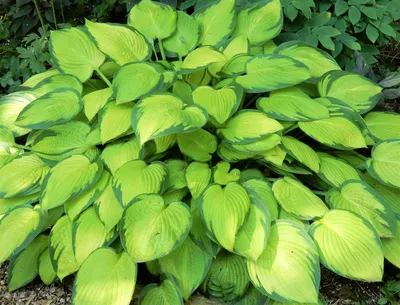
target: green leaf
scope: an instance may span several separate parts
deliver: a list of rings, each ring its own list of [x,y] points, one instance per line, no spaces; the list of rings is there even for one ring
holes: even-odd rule
[[[249,60],[246,65],[246,75],[236,77],[236,82],[241,85],[250,93],[255,93],[266,92],[292,86],[300,83],[310,78],[310,73],[308,67],[302,63],[292,58],[286,56],[273,54],[265,54],[256,56]]]
[[[52,264],[54,269],[57,274],[58,278],[61,280],[67,276],[77,271],[79,267],[76,260],[73,249],[72,223],[68,216],[64,216],[59,219],[52,229],[49,236],[49,252]]]
[[[186,187],[185,175],[185,171],[188,165],[185,161],[178,159],[169,159],[164,162],[168,175],[167,173],[167,178],[165,188],[165,192],[168,192],[181,189]]]
[[[369,40],[373,43],[375,43],[379,36],[379,32],[377,28],[371,24],[368,24],[366,28],[366,34]]]
[[[253,142],[271,134],[279,131],[283,129],[283,126],[277,121],[268,117],[267,115],[262,112],[253,110],[243,110],[238,112],[221,128],[217,129],[217,135],[221,137],[228,142],[236,144],[247,144]],[[253,123],[257,121],[257,125]]]
[[[382,183],[390,187],[400,188],[400,165],[398,157],[400,152],[400,140],[395,139],[389,140],[382,141],[373,147],[371,154],[371,158],[366,161],[366,167],[370,175]]]
[[[377,9],[373,7],[366,6],[362,6],[364,7],[361,7],[361,12],[369,18],[372,19],[377,19]]]
[[[127,206],[133,199],[139,195],[149,193],[159,193],[163,191],[167,176],[167,170],[165,165],[159,161],[148,165],[143,160],[135,160],[126,163],[119,168],[115,173],[113,179],[113,189],[116,197],[123,206]]]
[[[199,129],[207,123],[207,114],[204,109],[194,105],[185,106],[181,99],[170,94],[159,94],[145,98],[135,105],[132,112],[132,126],[136,134],[140,141],[141,145],[152,139],[162,136],[179,133],[187,133]]]
[[[226,40],[232,32],[235,24],[235,0],[220,0],[216,3],[212,1],[210,5],[203,7],[195,12],[194,16],[200,26],[200,33],[199,44],[205,46],[212,46],[219,48]]]
[[[309,232],[317,246],[320,258],[325,267],[340,275],[351,279],[372,282],[382,280],[383,270],[383,260],[382,246],[377,233],[370,224],[360,217],[350,211],[340,210],[333,210],[325,214],[322,219],[317,221],[312,224]]]
[[[171,36],[162,41],[164,47],[166,51],[177,54],[182,57],[187,55],[197,44],[199,39],[199,24],[197,20],[191,16],[182,11],[177,11],[177,27],[175,33]]]
[[[168,274],[173,276],[177,283],[178,287],[181,292],[184,299],[188,300],[189,296],[199,287],[209,270],[212,260],[212,256],[201,249],[194,243],[190,237],[187,237],[184,243],[178,248],[170,254],[159,259],[158,262],[161,272]]]
[[[17,117],[15,124],[20,127],[35,129],[46,129],[52,126],[68,122],[74,118],[81,110],[83,106],[81,98],[78,92],[73,89],[59,89],[46,94],[35,100],[24,108]]]
[[[105,59],[104,54],[99,51],[84,30],[77,28],[69,28],[56,31],[52,31],[50,35],[50,46],[49,46],[53,64],[62,72],[74,75],[82,82],[84,82],[91,78],[93,71],[99,68]]]
[[[226,249],[232,252],[234,249],[236,236],[246,219],[246,215],[250,207],[250,199],[245,189],[240,184],[231,181],[224,189],[220,185],[214,184],[209,186],[201,195],[199,199],[199,208],[204,224],[208,231],[219,244]]]
[[[237,17],[236,25],[232,35],[233,36],[245,35],[249,40],[251,45],[260,45],[276,37],[281,31],[283,24],[283,16],[280,0],[273,0],[266,3],[265,2],[261,2],[253,4],[247,8],[241,10]]]
[[[40,82],[34,87],[32,91],[39,97],[41,97],[55,90],[64,89],[73,89],[78,92],[79,95],[82,94],[83,87],[81,81],[75,76],[68,74],[56,74],[58,75],[53,75],[47,78]]]
[[[233,304],[235,305],[265,305],[268,299],[267,297],[260,292],[252,285],[247,289],[245,296],[244,294],[243,298],[238,301]]]
[[[301,163],[305,165],[312,170],[317,173],[319,172],[320,162],[319,158],[315,151],[311,147],[304,143],[290,136],[282,136],[282,143],[284,148],[290,155]]]
[[[11,259],[8,269],[8,288],[10,292],[14,291],[26,285],[32,281],[38,274],[39,257],[43,251],[47,248],[48,240],[48,236],[44,235],[39,235],[20,253],[15,257]]]
[[[136,284],[137,266],[127,254],[126,252],[116,253],[114,249],[104,247],[93,252],[83,264],[79,270],[73,286],[73,303],[76,305],[113,305],[128,304],[131,300]]]
[[[180,292],[178,288],[172,281],[168,279],[164,279],[160,284],[151,284],[146,286],[141,292],[139,299],[139,303],[142,305],[151,305],[155,304],[160,305],[183,305],[182,297]]]
[[[266,152],[267,151],[272,149],[281,143],[281,138],[282,137],[277,134],[271,134],[259,140],[246,144],[241,144],[223,143],[226,145],[231,149],[239,153],[250,154],[261,154]]]
[[[227,162],[233,163],[251,158],[256,157],[256,154],[252,154],[240,152],[234,150],[228,147],[228,145],[221,143],[218,147],[217,152],[218,156],[223,160]]]
[[[287,56],[292,58],[304,64],[309,68],[311,77],[319,78],[325,73],[329,71],[336,70],[340,70],[339,66],[336,62],[329,54],[306,43],[293,41],[291,42],[287,42],[280,45],[275,49],[274,53]]]
[[[46,250],[42,252],[42,253],[39,258],[39,262],[38,271],[40,278],[44,284],[48,285],[52,284],[56,280],[57,276],[52,264],[48,247],[46,249]]]
[[[176,202],[166,205],[161,196],[154,194],[147,194],[136,197],[132,202],[125,210],[122,218],[120,236],[125,249],[135,262],[144,262],[157,259],[167,255],[183,243],[189,232],[192,221],[192,217],[188,206],[181,202]]]
[[[120,104],[138,100],[156,91],[161,85],[164,79],[162,75],[155,64],[143,62],[136,62],[127,64],[121,67],[116,73],[112,83],[113,92],[117,102],[117,104]],[[131,85],[135,83],[135,87]]]
[[[237,110],[242,100],[243,93],[240,88],[231,86],[220,89],[215,89],[211,87],[207,86],[200,86],[195,89],[192,94],[194,104],[199,105],[206,109],[211,118],[213,118],[218,124],[222,124],[228,120]]]
[[[84,112],[89,121],[92,121],[97,114],[106,104],[110,99],[112,96],[112,89],[110,88],[104,88],[106,89],[97,90],[92,92],[88,94],[83,97]]]
[[[386,203],[383,197],[382,197],[372,188],[365,182],[354,180],[348,180],[342,185],[340,189],[336,189],[334,188],[330,189],[326,196],[326,200],[332,209],[339,209],[348,210],[356,214],[361,216],[373,226],[380,236],[385,237],[393,237],[396,232],[396,219],[395,215],[391,209]]]
[[[214,135],[203,129],[199,129],[193,132],[178,134],[177,139],[179,148],[182,153],[196,161],[205,162],[211,160],[213,154],[217,149],[217,139]]]
[[[284,302],[313,303],[317,303],[320,278],[320,269],[318,253],[314,243],[305,230],[293,222],[284,220],[279,220],[272,226],[268,244],[265,250],[256,262],[247,259],[247,268],[250,277],[256,288],[266,295],[276,300]],[[289,272],[294,266],[296,266],[296,272]]]
[[[74,155],[64,160],[51,169],[45,180],[44,180],[40,198],[42,208],[48,210],[62,205],[91,187],[100,177],[103,170],[103,164],[99,161],[93,163],[86,157],[82,155]]]
[[[230,172],[230,164],[227,162],[221,161],[216,164],[213,175],[214,181],[214,182],[220,185],[225,185],[229,183],[230,182],[234,182],[239,180],[240,176],[240,170],[236,169],[232,169]]]
[[[309,220],[321,217],[327,212],[329,211],[323,201],[309,189],[300,182],[289,177],[285,177],[277,180],[273,185],[272,189],[275,197],[283,208],[288,212],[298,218],[305,220]]]
[[[18,196],[26,196],[31,195],[40,191],[41,182],[50,169],[40,158],[33,154],[28,154],[15,159],[0,168],[0,198],[10,198]]]
[[[0,168],[6,164],[10,162],[18,156],[22,154],[23,154],[23,150],[18,148],[14,147],[15,143],[14,136],[11,130],[5,127],[0,127]]]
[[[246,71],[246,65],[248,61],[253,57],[251,56],[246,55],[242,54],[240,54],[233,57],[225,63],[220,73],[221,74],[225,76],[238,76],[245,73]]]
[[[313,121],[301,122],[298,123],[300,129],[310,137],[327,146],[343,150],[362,148],[366,148],[367,145],[361,131],[357,125],[345,117],[332,117]]]
[[[382,239],[382,244],[384,257],[394,265],[399,268],[400,268],[400,259],[398,254],[400,250],[400,222],[398,219],[396,223],[397,231],[397,232],[394,238],[386,238]]]
[[[341,187],[346,181],[351,180],[361,180],[360,175],[356,169],[344,161],[339,158],[334,157],[326,153],[319,152],[318,155],[320,159],[320,170],[318,176],[322,179],[327,183],[335,187]]]
[[[339,16],[347,12],[347,11],[349,7],[347,1],[343,0],[337,0],[334,8],[336,16]]]
[[[400,138],[400,115],[396,113],[386,112],[369,112],[364,118],[366,124],[370,133],[375,139],[380,140],[387,140],[391,139]]]
[[[175,32],[177,24],[176,23],[177,15],[175,11],[171,6],[149,0],[143,0],[134,6],[129,13],[128,24],[136,29],[150,39],[156,39],[154,38],[163,39],[169,37]]]
[[[34,209],[28,205],[23,205],[15,208],[6,213],[0,220],[0,242],[2,246],[0,249],[0,262],[2,263],[22,251],[42,230],[45,218],[42,210],[38,209]]]
[[[40,193],[33,193],[35,194],[25,196],[8,198],[4,199],[0,199],[0,220],[2,215],[6,213],[10,210],[16,207],[37,202],[39,198]]]
[[[146,40],[140,33],[129,27],[120,25],[92,22],[85,18],[85,25],[99,50],[113,60],[119,65],[123,65],[132,62],[146,60],[151,56],[151,50],[149,44]]]
[[[360,21],[361,17],[361,13],[359,9],[355,6],[350,6],[348,10],[348,15],[350,22],[354,25],[358,23]]]
[[[396,37],[397,34],[395,30],[391,25],[381,22],[381,24],[379,26],[379,31],[388,36],[392,37]]]
[[[109,141],[122,136],[130,132],[131,126],[131,114],[133,107],[133,103],[117,104],[113,101],[107,104],[101,111],[100,109],[99,118],[100,126],[101,140],[103,144]]]
[[[185,177],[187,186],[191,194],[193,199],[197,199],[200,195],[207,187],[211,180],[212,174],[211,170],[206,163],[193,162],[186,168]]]
[[[204,47],[197,48],[192,51],[187,55],[182,64],[179,71],[180,74],[189,74],[196,71],[209,67],[213,63],[221,61],[225,61],[226,59],[225,55],[220,52],[211,46],[202,46]]]
[[[23,83],[22,82],[21,87],[26,88],[30,88],[30,89],[34,87],[40,83],[42,81],[49,78],[50,76],[60,74],[60,71],[56,69],[52,68],[51,69],[44,71],[44,72],[33,75],[29,78]]]

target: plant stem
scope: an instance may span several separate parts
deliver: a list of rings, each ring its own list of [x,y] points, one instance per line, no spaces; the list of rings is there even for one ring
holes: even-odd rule
[[[58,26],[56,17],[55,10],[54,0],[51,0],[52,12],[55,25],[55,29],[58,30]],[[61,4],[62,6],[62,1],[60,2]]]
[[[289,128],[283,133],[284,135],[298,128],[298,123],[297,123],[293,125]]]
[[[256,94],[253,98],[246,103],[244,104],[243,109],[245,109],[251,105],[254,101],[258,99],[259,96],[260,98],[261,94]]]
[[[152,49],[156,59],[156,61],[159,61],[157,53],[154,46],[154,41],[152,44]]]
[[[160,52],[161,52],[162,59],[165,61],[166,59],[165,51],[163,46],[162,41],[161,39],[158,39]]]
[[[107,78],[100,70],[101,69],[97,68],[95,70],[96,72],[101,78],[108,86],[108,87],[112,88],[112,84],[111,83]]]
[[[43,29],[45,37],[47,37],[47,31],[45,27],[45,24],[40,11],[38,3],[38,0],[33,0],[35,6],[36,12],[37,10],[38,17],[41,23],[41,25]]]
[[[65,24],[65,20],[63,8],[63,1],[60,1],[60,7],[63,24],[64,22]]]
[[[13,146],[17,148],[23,149],[26,150],[30,151],[34,150],[30,147],[18,144],[14,144]]]
[[[277,178],[268,178],[266,179],[270,182],[274,182],[279,179]]]
[[[312,192],[317,195],[326,196],[326,192],[313,190]]]

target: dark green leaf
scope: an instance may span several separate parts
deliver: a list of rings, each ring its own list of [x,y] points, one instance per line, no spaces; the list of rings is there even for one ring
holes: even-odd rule
[[[311,31],[319,37],[323,36],[328,37],[334,37],[340,35],[341,33],[340,31],[331,26],[323,26],[319,27],[316,27]]]
[[[360,10],[356,7],[355,6],[351,6],[348,11],[348,16],[350,21],[353,25],[357,24],[360,20],[361,18],[361,14]]]
[[[296,8],[291,4],[288,5],[288,6],[284,8],[284,12],[287,17],[292,21],[294,21],[296,18],[298,14],[298,9]]]
[[[379,27],[379,30],[384,34],[391,37],[396,37],[396,33],[393,28],[389,25],[387,24],[381,23]]]
[[[368,24],[366,28],[366,34],[368,38],[371,42],[375,43],[375,42],[378,38],[379,37],[379,33],[378,29],[371,24]]]
[[[365,6],[361,8],[361,12],[367,16],[368,18],[373,19],[377,19],[377,16],[376,9],[372,7],[366,6]]]
[[[348,5],[347,1],[341,0],[337,0],[335,4],[335,13],[338,17],[339,16],[345,13],[348,9]]]

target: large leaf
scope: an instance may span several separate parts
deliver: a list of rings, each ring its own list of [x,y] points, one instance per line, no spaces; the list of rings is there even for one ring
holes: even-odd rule
[[[206,162],[212,159],[212,155],[217,149],[217,139],[214,135],[203,129],[198,129],[198,130],[188,133],[177,134],[177,139],[179,148],[182,153],[196,161]]]
[[[210,182],[212,177],[212,171],[206,163],[194,162],[189,164],[186,170],[185,175],[187,186],[191,194],[193,199],[197,199],[200,195],[206,188]]]
[[[271,298],[284,302],[313,303],[317,303],[320,280],[320,269],[318,252],[312,240],[304,229],[292,222],[285,220],[279,220],[272,226],[268,244],[265,250],[256,262],[247,259],[247,268],[251,279],[256,288]]]
[[[172,275],[176,281],[184,299],[188,300],[189,296],[198,288],[205,277],[211,265],[212,259],[211,255],[202,250],[194,243],[190,237],[187,237],[184,243],[177,249],[168,255],[158,260],[158,262],[161,272]]]
[[[268,117],[265,113],[259,111],[253,110],[242,110],[234,116],[221,128],[217,129],[217,134],[228,142],[236,144],[247,144],[253,142],[278,131],[282,130],[283,126],[277,121]],[[253,123],[257,121],[257,125]]]
[[[282,139],[282,143],[285,150],[294,158],[318,174],[320,166],[320,161],[318,156],[316,152],[312,148],[306,144],[290,136],[283,136]]]
[[[400,114],[388,112],[369,112],[364,119],[370,133],[375,139],[380,140],[386,140],[391,139],[400,138]]]
[[[40,193],[33,193],[35,194],[25,196],[8,198],[4,199],[0,199],[0,215],[4,214],[10,210],[16,207],[21,206],[25,204],[31,204],[37,202],[39,198]]]
[[[317,221],[312,224],[309,232],[317,246],[321,262],[329,269],[340,275],[351,279],[367,281],[371,282],[376,281],[381,281],[383,273],[383,260],[382,246],[378,234],[372,226],[362,218],[349,211],[341,210],[333,210],[325,214],[322,219]]]
[[[53,75],[45,79],[37,84],[32,90],[39,98],[53,91],[63,89],[68,89],[77,91],[78,95],[82,94],[83,87],[82,83],[76,76],[69,74],[61,74]]]
[[[132,125],[135,132],[140,141],[141,145],[152,139],[163,136],[178,133],[186,133],[194,131],[205,125],[207,121],[207,114],[204,109],[194,105],[186,106],[181,99],[170,94],[159,94],[145,98],[135,105],[132,112]]]
[[[105,55],[99,51],[84,30],[77,28],[70,28],[56,31],[52,31],[50,37],[50,50],[52,57],[52,61],[62,72],[74,75],[78,77],[80,81],[84,82],[91,78],[93,71],[98,69],[105,60]]]
[[[113,179],[113,187],[115,195],[118,200],[123,206],[127,206],[135,197],[142,194],[155,193],[161,193],[164,189],[167,177],[167,170],[164,164],[160,162],[156,162],[149,165],[145,162],[141,160],[135,160],[124,164],[115,173]]]
[[[310,69],[310,73],[312,77],[316,78],[320,77],[327,72],[334,70],[340,70],[340,66],[336,62],[333,57],[324,51],[316,48],[306,43],[302,42],[295,41],[292,41],[281,44],[278,48],[275,49],[274,53],[291,57],[303,63]]]
[[[208,67],[212,64],[221,61],[226,60],[226,56],[214,48],[210,46],[205,46],[203,47],[197,48],[189,53],[182,63],[181,68],[179,72],[182,74],[188,74]]]
[[[32,88],[39,84],[42,81],[49,78],[51,76],[55,75],[60,74],[60,71],[54,68],[52,68],[43,72],[33,75],[29,78],[23,83],[22,82],[21,87],[26,88]]]
[[[260,45],[270,40],[279,34],[283,25],[283,17],[281,4],[279,0],[272,0],[267,2],[259,2],[252,5],[245,9],[242,9],[238,15],[235,29],[232,35],[245,35],[252,45]]]
[[[374,108],[381,96],[382,88],[371,81],[358,74],[342,71],[332,71],[327,73],[319,80],[318,89],[321,97],[330,97],[338,99],[347,104],[360,113],[365,113]]]
[[[302,131],[322,144],[335,148],[344,150],[351,149],[366,148],[367,145],[361,131],[358,126],[346,117],[331,117],[329,118],[304,122],[299,122],[299,126]]]
[[[240,184],[233,182],[231,182],[224,188],[216,184],[210,185],[202,194],[199,199],[199,209],[205,226],[207,230],[219,244],[226,249],[232,252],[234,251],[236,235],[238,234],[240,228],[244,223],[250,207],[250,199],[245,189]]]
[[[176,28],[176,23],[177,15],[174,9],[170,6],[162,3],[156,2],[149,0],[143,0],[134,6],[129,13],[128,24],[132,26],[148,38],[153,39],[157,38],[162,39],[166,38],[170,36],[175,32]]]
[[[155,304],[160,305],[183,305],[182,297],[180,292],[178,288],[171,280],[165,279],[159,284],[152,284],[148,285],[142,290],[140,295],[139,302],[142,305],[151,305]]]
[[[162,197],[155,194],[146,194],[137,197],[125,210],[123,215],[120,234],[124,248],[134,261],[139,262],[145,262],[157,259],[167,255],[182,244],[187,236],[191,227],[192,217],[188,206],[181,202],[176,202],[166,205]]]
[[[273,185],[272,189],[275,197],[283,208],[290,213],[301,219],[308,220],[322,217],[325,213],[329,211],[323,201],[309,189],[300,182],[292,178],[286,176],[286,177],[278,179]]]
[[[10,198],[18,196],[24,196],[31,195],[40,191],[40,186],[43,179],[50,169],[40,158],[33,154],[22,156],[13,160],[9,163],[0,168],[0,198]]]
[[[106,104],[112,96],[112,89],[110,88],[104,88],[106,89],[97,90],[85,95],[83,98],[84,110],[84,112],[89,121],[92,121],[96,115]]]
[[[78,305],[125,305],[130,303],[136,284],[137,266],[127,254],[126,252],[116,253],[114,249],[110,248],[100,248],[91,254],[88,258],[82,265],[75,280],[73,290],[73,304]]]
[[[231,149],[239,153],[250,154],[248,155],[257,154],[262,154],[274,148],[281,143],[281,136],[277,134],[271,134],[259,140],[246,144],[236,144],[225,142],[224,144]]]
[[[400,148],[400,140],[394,139],[396,140],[388,140],[380,142],[372,148],[371,157],[366,162],[367,169],[370,175],[382,183],[390,187],[400,188],[400,164],[399,160]]]
[[[398,254],[400,250],[400,221],[398,220],[397,219],[396,226],[397,228],[397,232],[394,238],[388,238],[382,239],[383,253],[385,258],[398,268],[400,268],[400,258]]]
[[[255,93],[267,92],[296,85],[310,78],[310,73],[308,67],[302,63],[292,58],[281,55],[264,54],[256,56],[249,60],[246,65],[246,75],[236,77],[236,82],[244,87],[248,92]]]
[[[68,122],[74,118],[81,110],[83,106],[79,93],[75,90],[66,88],[68,89],[59,89],[46,94],[37,99],[25,107],[20,113],[15,123],[17,125],[21,127],[35,129],[46,129],[51,126]]]
[[[46,217],[40,209],[34,209],[28,205],[22,205],[11,210],[0,219],[0,244],[2,245],[0,249],[0,263],[2,263],[9,258],[17,254],[27,246],[41,231]]]
[[[112,83],[113,92],[118,105],[119,104],[135,101],[147,95],[152,93],[160,87],[164,80],[163,76],[154,64],[143,62],[139,62],[135,63],[129,63],[121,67],[116,73]]]
[[[103,164],[99,161],[93,163],[86,157],[82,155],[75,155],[64,160],[51,169],[43,184],[40,200],[42,208],[47,209],[51,209],[61,205],[88,189],[99,179],[103,169]]]
[[[120,25],[101,23],[92,22],[86,19],[85,24],[97,47],[104,53],[119,65],[123,65],[132,62],[145,60],[150,57],[151,51],[150,46],[144,37],[140,33],[129,27]]]
[[[101,140],[103,144],[121,136],[127,133],[131,130],[131,114],[133,106],[133,103],[127,103],[120,105],[116,104],[116,102],[112,101],[107,104],[99,113],[100,128]]]
[[[52,264],[48,247],[47,247],[45,251],[43,251],[39,258],[39,262],[38,271],[40,278],[44,284],[49,285],[53,283],[56,280],[57,276]],[[47,242],[46,245],[48,244]]]
[[[199,45],[209,45],[218,48],[221,46],[230,35],[232,33],[235,21],[235,0],[220,0],[217,2],[212,3],[208,6],[205,6],[200,9],[196,11],[194,16],[199,23],[200,27],[200,34]]]

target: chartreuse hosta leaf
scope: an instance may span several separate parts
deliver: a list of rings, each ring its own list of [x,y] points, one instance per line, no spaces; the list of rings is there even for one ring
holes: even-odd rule
[[[191,16],[182,11],[177,11],[177,26],[176,30],[173,35],[167,38],[162,42],[165,49],[169,52],[176,54],[181,57],[186,55],[195,47],[198,42],[199,36],[199,25],[197,20]]]
[[[38,261],[41,254],[48,246],[48,236],[44,235],[39,235],[20,253],[15,257],[11,258],[10,264],[8,268],[8,288],[10,292],[18,289],[24,286],[32,281],[38,274]]]
[[[277,121],[268,117],[265,113],[253,110],[243,110],[236,113],[232,118],[227,121],[225,125],[217,130],[217,134],[228,142],[235,144],[248,144],[283,129],[283,126]],[[257,120],[257,124],[253,123]]]
[[[234,182],[239,180],[240,176],[240,170],[236,169],[232,169],[230,172],[230,165],[228,162],[220,161],[215,167],[213,175],[214,181],[216,183],[221,185],[225,185],[229,183],[230,182]]]
[[[146,97],[134,106],[132,113],[132,126],[142,145],[148,141],[162,136],[179,133],[187,133],[199,129],[206,124],[208,116],[206,111],[202,108],[195,105],[186,106],[181,99],[171,94],[159,94]]]
[[[215,89],[211,87],[207,86],[200,86],[194,90],[192,94],[194,103],[201,106],[206,109],[211,118],[213,118],[218,124],[222,124],[228,120],[237,110],[241,102],[243,93],[239,87],[235,87],[231,86],[220,89]]]
[[[400,258],[398,254],[400,250],[400,222],[398,219],[396,222],[397,234],[392,238],[385,238],[381,239],[382,243],[384,257],[394,265],[399,268],[400,268]]]
[[[168,192],[182,189],[186,187],[185,172],[186,169],[188,165],[185,161],[178,159],[170,159],[164,162],[167,172],[167,179],[165,187],[165,191]]]
[[[386,140],[391,139],[400,138],[400,115],[396,113],[386,112],[370,112],[363,118],[366,124],[370,133],[375,139],[380,140]]]
[[[351,149],[366,148],[367,146],[363,134],[357,125],[349,119],[345,117],[331,117],[329,118],[321,119],[313,121],[300,122],[298,123],[301,130],[314,139],[323,144],[331,147],[344,150]]]
[[[299,305],[299,303],[292,303],[282,302],[270,299],[270,302],[266,304],[271,305]],[[326,305],[326,303],[320,298],[319,298],[317,303],[301,303],[301,305]]]
[[[250,155],[255,154],[259,154],[270,150],[277,146],[277,145],[281,143],[281,136],[277,134],[271,134],[259,140],[246,144],[236,144],[225,142],[224,144],[230,148],[231,149],[239,153],[249,154]]]
[[[302,63],[292,58],[286,56],[273,54],[262,55],[256,56],[249,60],[246,65],[246,75],[236,77],[236,82],[245,88],[248,92],[253,93],[267,92],[295,85],[300,83],[310,78],[310,73],[308,67]]]
[[[395,215],[384,199],[374,189],[364,182],[356,180],[348,180],[342,185],[340,189],[334,188],[330,189],[326,196],[326,200],[332,209],[342,209],[351,211],[361,216],[366,220],[371,223],[380,236],[385,237],[393,237],[396,232],[396,219]]]
[[[329,112],[328,108],[308,97],[293,96],[287,95],[275,95],[273,96],[261,98],[257,100],[257,108],[258,108],[266,113],[272,118],[280,120],[289,121],[307,121],[328,118],[329,116]]]
[[[322,219],[313,223],[309,231],[317,247],[321,261],[327,268],[342,276],[352,279],[373,282],[382,280],[384,259],[383,255],[381,242],[377,233],[370,223],[352,212],[343,210],[332,210],[326,213]]]
[[[283,25],[283,17],[281,4],[279,0],[272,0],[268,2],[258,2],[245,9],[241,10],[237,17],[236,25],[232,36],[242,35],[246,35],[252,46],[253,45],[260,45],[270,40],[279,34]]]
[[[360,176],[359,172],[350,165],[343,160],[337,158],[325,153],[317,152],[320,159],[320,170],[318,176],[322,179],[327,183],[335,187],[340,187],[344,183],[349,180],[362,180]]]
[[[30,132],[30,129],[18,127],[15,122],[21,111],[30,103],[37,98],[37,95],[31,91],[21,91],[9,94],[0,98],[0,126],[3,126],[11,130],[15,136],[21,136],[26,134]]]
[[[291,57],[305,64],[310,70],[311,77],[318,78],[327,72],[334,70],[340,70],[340,67],[334,59],[334,58],[324,51],[316,48],[306,43],[297,41],[292,41],[281,44],[275,49],[274,53]]]
[[[23,83],[21,85],[22,88],[32,88],[39,84],[39,83],[45,79],[47,79],[51,76],[56,75],[61,73],[58,69],[52,68],[46,71],[33,75],[29,78]]]
[[[80,95],[76,90],[67,88],[65,89],[59,89],[46,94],[37,99],[28,105],[21,111],[16,120],[15,124],[21,127],[35,129],[45,129],[51,126],[68,122],[76,116],[81,110],[83,106]]]
[[[92,92],[88,94],[83,97],[84,112],[89,121],[92,121],[97,114],[106,104],[110,99],[111,98],[113,93],[111,88],[104,88],[106,89],[97,90]]]
[[[256,154],[252,154],[240,152],[232,149],[226,144],[225,143],[221,143],[218,147],[217,152],[218,156],[223,160],[227,162],[233,163],[255,157],[257,156]]]
[[[390,187],[400,188],[400,163],[399,159],[400,151],[400,140],[395,139],[393,140],[387,140],[379,142],[372,150],[371,157],[366,162],[367,169],[370,175],[382,183]]]
[[[162,85],[164,77],[155,64],[144,62],[138,62],[134,63],[128,63],[120,68],[115,75],[112,83],[113,93],[118,104],[126,103],[137,100],[155,91]]]
[[[225,251],[221,251],[213,262],[209,271],[201,286],[202,292],[213,298],[225,303],[230,303],[240,299],[245,293],[250,284],[250,279],[247,272],[245,259],[242,257]]]
[[[211,156],[217,149],[217,139],[214,135],[203,129],[199,129],[190,133],[186,133],[178,134],[177,137],[178,145],[181,152],[185,155],[197,161],[204,162],[211,160],[212,156]]]
[[[329,211],[323,201],[309,189],[300,182],[290,177],[285,177],[277,180],[273,185],[272,189],[274,195],[282,207],[288,212],[299,218],[306,220],[314,219],[322,216]]]
[[[68,89],[77,91],[79,95],[82,93],[83,87],[82,83],[76,76],[69,74],[56,74],[58,75],[53,75],[43,80],[35,86],[32,90],[39,98],[53,91],[63,89]]]
[[[45,219],[45,215],[42,210],[33,208],[29,205],[23,205],[15,208],[6,213],[0,220],[0,241],[2,246],[0,249],[0,262],[2,263],[11,257],[17,254],[27,246],[42,230]]]
[[[143,0],[134,6],[131,10],[129,14],[128,24],[132,26],[148,38],[153,39],[157,38],[162,39],[166,38],[170,36],[175,32],[176,28],[176,23],[177,15],[175,11],[171,6],[161,3],[149,0]]]
[[[192,223],[192,218],[189,207],[185,203],[177,202],[165,204],[163,198],[156,194],[146,194],[136,197],[127,207],[124,212],[122,219],[120,235],[125,249],[135,262],[144,262],[154,260],[165,256],[181,245],[184,241],[188,234]]]
[[[263,305],[268,304],[268,298],[260,292],[252,285],[250,285],[242,299],[239,300],[232,304],[237,305]]]
[[[168,255],[163,257],[158,260],[159,267],[162,273],[168,274],[173,276],[177,283],[178,287],[182,294],[183,299],[188,300],[189,296],[199,287],[209,270],[212,260],[212,256],[201,249],[194,243],[190,237],[187,237],[184,243],[174,251]]]
[[[95,45],[84,30],[79,28],[70,28],[56,31],[52,31],[50,37],[50,52],[52,56],[53,62],[56,66],[59,69],[63,72],[77,76],[82,83],[90,79],[94,70],[98,70],[105,59],[105,55],[97,49]]]
[[[127,26],[111,24],[92,22],[86,19],[85,21],[85,25],[99,50],[115,61],[119,65],[123,65],[127,63],[144,60],[148,59],[151,53],[151,50],[149,45],[145,38],[137,31]]]
[[[249,51],[250,47],[249,42],[245,35],[241,35],[231,39],[230,40],[223,51],[223,53],[226,57],[227,60],[231,60],[234,57],[238,55],[244,55],[249,53]]]
[[[320,161],[318,156],[316,152],[312,148],[306,144],[290,136],[282,136],[282,144],[285,150],[294,158],[318,174],[320,166]]]
[[[13,208],[27,204],[31,204],[37,202],[39,198],[40,193],[33,193],[35,194],[25,196],[8,198],[4,199],[0,199],[0,215],[2,215],[6,213]]]
[[[19,155],[23,154],[23,150],[15,147],[15,143],[14,136],[11,130],[5,127],[0,127],[0,168],[6,164],[10,162]]]
[[[219,1],[208,6],[205,6],[195,12],[195,19],[199,22],[200,28],[200,34],[199,45],[210,45],[219,48],[229,36],[232,33],[235,21],[235,0],[219,0]]]
[[[39,258],[38,271],[40,278],[43,282],[44,284],[49,285],[53,283],[56,280],[57,276],[56,272],[54,270],[51,260],[48,247],[46,247],[47,248],[43,251]],[[48,242],[46,245],[47,246]]]
[[[18,196],[26,196],[31,195],[40,191],[41,182],[48,172],[50,168],[40,158],[34,154],[28,154],[20,157],[16,158],[2,167],[0,169],[0,198],[10,198]]]
[[[149,165],[145,162],[141,160],[133,160],[122,165],[115,173],[113,179],[113,187],[115,195],[118,200],[123,206],[127,206],[135,197],[141,194],[155,193],[159,193],[163,191],[167,177],[167,170],[165,165],[160,162],[156,162]]]
[[[262,254],[256,262],[247,259],[247,269],[250,277],[255,287],[271,298],[282,302],[317,303],[320,280],[320,269],[318,252],[312,240],[305,230],[293,222],[284,220],[279,220],[271,226],[271,231],[267,246]]]
[[[187,82],[186,81],[177,79],[173,86],[172,87],[172,93],[180,98],[184,101],[189,104],[193,103],[192,98],[192,94],[193,90],[192,85],[191,85]]]
[[[187,186],[191,194],[193,199],[197,199],[200,195],[203,192],[210,182],[212,177],[212,171],[206,163],[193,162],[186,168],[185,177]]]
[[[73,248],[72,221],[66,216],[64,216],[58,220],[51,230],[49,237],[49,252],[52,264],[58,278],[61,280],[67,276],[77,271],[79,267],[76,260]]]
[[[180,68],[179,73],[184,74],[189,74],[196,71],[209,67],[213,63],[221,61],[226,60],[225,55],[218,51],[214,48],[210,46],[205,46],[196,49],[190,52],[184,60]]]
[[[169,279],[165,279],[159,284],[149,284],[141,291],[139,299],[139,304],[144,305],[150,305],[154,304],[165,305],[183,305],[182,297],[181,293],[179,289],[173,281]]]
[[[380,99],[382,88],[376,84],[361,75],[343,71],[332,71],[327,73],[319,80],[318,89],[321,97],[330,97],[335,98],[344,102],[360,113],[366,113],[374,107]]]
[[[74,283],[73,292],[73,304],[78,305],[125,305],[130,303],[136,284],[137,266],[132,260],[126,252],[118,253],[112,248],[104,247],[93,252],[82,265],[78,272]]]
[[[134,104],[132,103],[116,104],[116,101],[111,101],[100,111],[99,116],[101,139],[103,144],[111,140],[122,136],[127,133],[131,130],[131,114]]]

